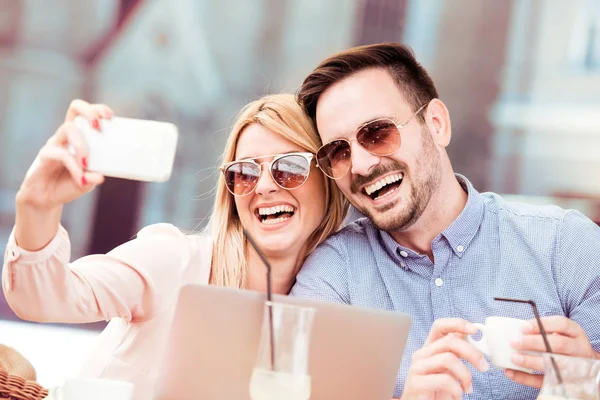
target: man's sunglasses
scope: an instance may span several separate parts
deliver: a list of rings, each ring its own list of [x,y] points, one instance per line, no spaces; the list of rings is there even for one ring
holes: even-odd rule
[[[317,164],[322,171],[329,177],[333,179],[338,179],[344,177],[351,167],[351,141],[356,140],[359,145],[370,153],[376,156],[389,156],[399,149],[401,142],[401,138],[400,129],[405,127],[413,118],[427,106],[427,103],[421,107],[405,121],[401,123],[397,123],[393,120],[388,118],[383,118],[371,121],[361,126],[357,129],[356,138],[346,139],[336,139],[322,146],[318,151],[316,155]]]
[[[260,178],[263,164],[268,164],[269,171],[274,182],[283,189],[290,190],[298,188],[304,184],[308,178],[311,168],[311,164],[314,154],[307,152],[297,152],[275,155],[270,155],[236,161],[224,164],[219,168],[223,173],[227,189],[234,195],[239,196],[244,196],[252,193],[255,189]],[[254,160],[273,157],[270,162],[259,163]]]

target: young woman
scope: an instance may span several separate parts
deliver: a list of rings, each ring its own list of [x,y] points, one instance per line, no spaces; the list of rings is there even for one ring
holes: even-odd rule
[[[313,155],[319,147],[319,137],[292,95],[272,95],[250,103],[240,112],[227,141],[210,225],[201,235],[186,235],[170,224],[151,225],[141,230],[136,238],[105,254],[87,256],[71,262],[68,233],[60,224],[63,205],[81,196],[103,182],[103,176],[86,170],[87,150],[72,120],[80,114],[98,128],[98,119],[112,117],[112,111],[105,105],[91,105],[78,99],[69,106],[65,121],[42,149],[23,182],[16,199],[16,224],[7,246],[2,279],[4,293],[13,311],[23,319],[40,322],[84,323],[104,320],[111,321],[100,336],[99,344],[84,367],[82,375],[127,380],[136,383],[136,399],[151,399],[180,286],[185,283],[210,284],[261,291],[266,291],[265,267],[243,235],[243,228],[254,238],[273,266],[273,290],[278,293],[288,293],[305,258],[323,239],[338,228],[346,212],[345,202],[332,181],[327,179],[315,165]],[[75,147],[75,156],[67,150],[69,143]]]

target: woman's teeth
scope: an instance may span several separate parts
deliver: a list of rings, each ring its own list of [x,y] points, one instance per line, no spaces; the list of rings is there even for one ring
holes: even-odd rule
[[[268,207],[262,207],[258,208],[259,219],[261,223],[270,225],[280,223],[285,221],[291,218],[294,214],[295,210],[293,206],[287,205],[278,205],[280,206]]]
[[[275,214],[281,212],[294,212],[294,207],[293,207],[289,205],[281,205],[277,206],[271,207],[264,208],[266,207],[262,207],[258,209],[259,215],[270,215]]]
[[[283,222],[291,218],[291,216],[286,216],[288,217],[282,217],[271,219],[267,219],[261,220],[261,223],[264,224],[275,224]]]

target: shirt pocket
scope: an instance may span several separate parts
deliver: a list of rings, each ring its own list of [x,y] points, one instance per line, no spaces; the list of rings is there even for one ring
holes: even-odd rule
[[[531,320],[535,319],[534,307],[528,303],[511,302],[497,301],[493,300],[488,316],[500,316],[520,319],[525,320]],[[557,299],[549,298],[542,299],[538,299],[535,303],[535,306],[540,317],[543,317],[556,315],[563,316],[565,315],[560,303]]]

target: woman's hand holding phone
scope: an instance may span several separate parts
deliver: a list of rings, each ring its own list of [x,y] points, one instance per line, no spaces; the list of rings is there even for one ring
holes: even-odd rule
[[[28,171],[16,197],[16,215],[15,238],[20,248],[33,251],[41,249],[52,240],[57,231],[61,216],[63,205],[85,194],[104,181],[104,175],[86,170],[88,150],[82,135],[73,122],[77,116],[83,116],[99,133],[100,119],[111,119],[114,113],[108,106],[100,104],[90,104],[82,100],[74,100],[69,106],[64,122],[40,150],[33,164]]]

